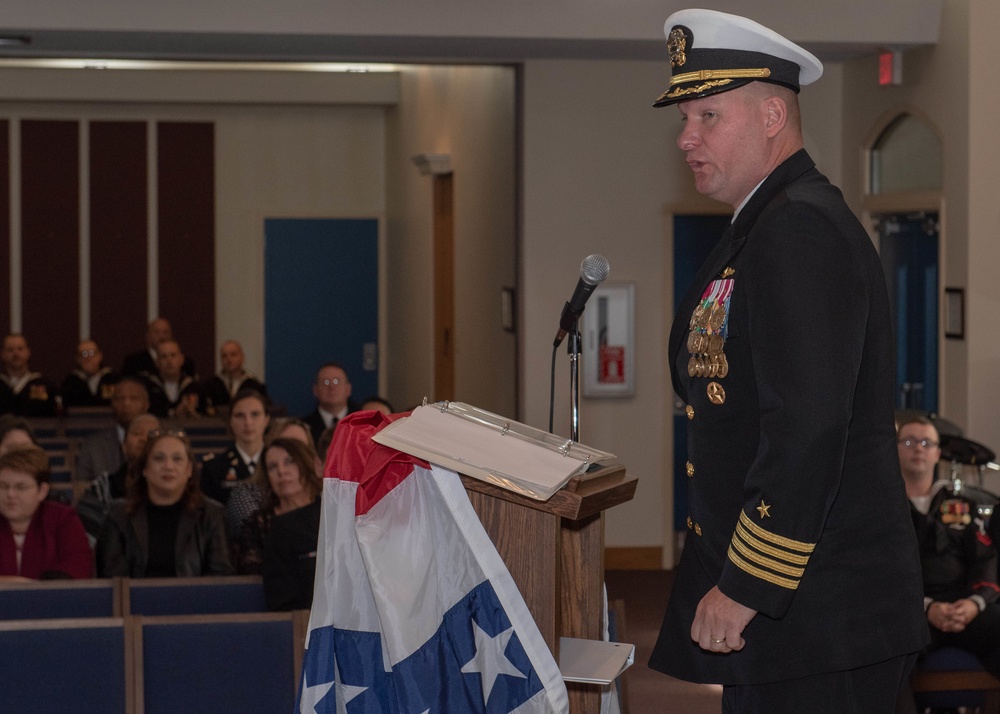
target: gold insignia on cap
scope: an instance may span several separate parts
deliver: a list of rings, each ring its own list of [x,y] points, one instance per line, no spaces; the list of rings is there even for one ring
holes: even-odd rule
[[[683,30],[679,27],[674,27],[669,34],[667,41],[667,47],[670,58],[671,67],[676,67],[683,66],[686,62],[686,38]]]
[[[685,96],[691,94],[696,94],[719,86],[723,86],[732,82],[732,79],[721,79],[707,82],[692,87],[684,88],[679,87],[661,95],[657,100],[658,101],[665,99],[673,99],[681,96]]]
[[[724,79],[728,80],[737,79],[764,79],[770,77],[772,71],[768,68],[735,69],[706,69],[674,75],[670,80],[670,86],[674,86],[682,83],[698,81],[705,82],[712,80]]]
[[[760,505],[756,507],[760,514],[761,519],[766,517],[770,517],[769,510],[772,504],[766,504],[762,498]]]

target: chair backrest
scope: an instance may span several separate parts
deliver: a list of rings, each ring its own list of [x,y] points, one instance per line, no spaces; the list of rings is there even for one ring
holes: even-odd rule
[[[240,712],[246,714],[292,711],[295,702],[296,676],[295,667],[297,642],[294,613],[259,613],[255,614],[135,618],[136,651],[141,658],[141,676],[137,681],[137,711],[141,714],[174,714],[178,712]]]
[[[0,653],[4,682],[0,690],[0,711],[22,714],[48,714],[52,712],[97,712],[113,714],[126,712],[132,699],[131,657],[127,656],[128,648],[124,619],[120,618],[91,618],[64,620],[32,620],[0,623]]]
[[[912,679],[912,687],[917,705],[920,709],[929,708],[941,709],[980,708],[987,714],[996,714],[1000,709],[1000,681],[984,669],[981,663],[971,652],[955,647],[942,647],[929,653],[917,664]]]
[[[129,579],[123,599],[123,614],[151,616],[267,612],[261,576],[232,576],[218,577],[207,576],[203,577],[181,578]]]
[[[59,618],[116,617],[121,616],[121,578],[112,579],[37,581],[27,583],[4,583],[0,588],[0,620],[55,619]]]

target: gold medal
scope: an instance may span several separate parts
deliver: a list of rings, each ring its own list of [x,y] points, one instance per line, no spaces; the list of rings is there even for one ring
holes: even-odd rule
[[[726,377],[728,373],[729,366],[728,365],[728,361],[724,353],[721,353],[717,356],[718,362],[717,376],[721,379]]]
[[[719,366],[716,373],[721,380],[729,373],[729,360],[726,359],[726,353],[723,352],[716,356]]]
[[[717,333],[712,333],[707,336],[707,345],[706,350],[709,355],[718,355],[723,351],[725,340],[721,334]]]
[[[717,374],[717,363],[714,356],[710,356],[705,358],[706,362],[706,373],[709,378],[715,378]]]
[[[717,382],[712,381],[707,386],[707,395],[709,400],[712,404],[719,405],[723,404],[725,401],[725,389]]]
[[[696,330],[692,329],[689,334],[687,342],[688,351],[693,354],[697,354],[700,350],[697,349],[699,341],[699,334]]]
[[[724,304],[716,302],[712,304],[708,319],[708,326],[714,331],[720,330],[726,319],[726,312]]]
[[[700,325],[705,313],[705,306],[700,301],[693,310],[689,325],[692,329]]]
[[[697,376],[697,359],[693,354],[689,359],[687,370],[689,377],[693,377]]]

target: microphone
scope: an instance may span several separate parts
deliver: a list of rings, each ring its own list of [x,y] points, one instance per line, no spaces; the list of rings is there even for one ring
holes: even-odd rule
[[[568,333],[574,330],[587,302],[597,285],[608,277],[610,266],[608,260],[599,254],[593,254],[586,257],[582,262],[579,280],[572,296],[563,308],[560,320],[560,327],[553,343],[553,347],[558,347]]]

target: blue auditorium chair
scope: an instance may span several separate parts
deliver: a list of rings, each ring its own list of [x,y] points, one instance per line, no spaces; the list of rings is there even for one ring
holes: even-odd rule
[[[123,614],[151,616],[267,612],[261,576],[205,576],[203,577],[178,578],[136,579],[128,580],[123,599]]]
[[[76,712],[114,714],[130,711],[131,662],[127,657],[125,623],[122,618],[90,618],[92,619],[0,621],[0,657],[4,681],[0,691],[0,711],[21,714],[50,714],[54,712]]]
[[[3,583],[0,587],[0,620],[22,620],[31,619],[117,617],[121,615],[121,578],[108,579],[36,581],[28,583]]]
[[[145,714],[168,714],[202,712],[239,712],[243,714],[268,714],[293,711],[296,687],[296,655],[300,644],[296,635],[296,613],[247,614],[167,617],[135,617],[137,649],[142,662],[140,704]]]

